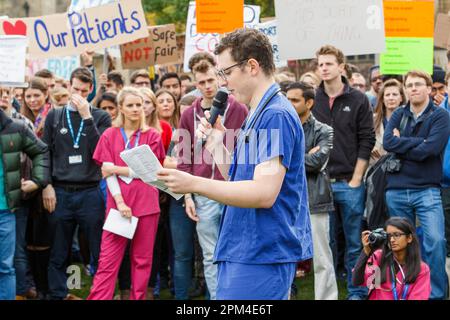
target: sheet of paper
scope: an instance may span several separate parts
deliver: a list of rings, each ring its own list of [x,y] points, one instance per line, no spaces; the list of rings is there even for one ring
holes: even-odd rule
[[[135,233],[138,221],[138,218],[133,216],[130,223],[129,219],[122,216],[118,210],[111,209],[103,227],[103,230],[105,230],[121,236],[125,237],[129,239],[133,239],[134,233]]]
[[[123,151],[120,155],[123,160],[134,172],[142,181],[159,189],[169,194],[173,197],[178,200],[184,195],[170,192],[163,182],[158,180],[156,176],[157,172],[162,168],[161,164],[148,145],[142,145],[135,148]]]

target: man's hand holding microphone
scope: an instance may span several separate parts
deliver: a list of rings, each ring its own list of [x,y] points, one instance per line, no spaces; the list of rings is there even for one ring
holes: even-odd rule
[[[226,130],[222,123],[221,118],[225,111],[228,101],[228,92],[226,88],[220,88],[215,97],[210,111],[205,111],[205,118],[200,119],[200,123],[195,134],[197,138],[204,141],[204,146],[212,155],[216,148],[221,146]],[[187,173],[173,169],[163,169],[158,172],[157,178],[162,181],[164,181],[167,187],[169,187],[170,191],[183,194],[195,192],[198,179]]]

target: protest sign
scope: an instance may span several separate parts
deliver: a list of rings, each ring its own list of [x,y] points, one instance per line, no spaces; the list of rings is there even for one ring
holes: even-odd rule
[[[125,69],[134,69],[145,68],[151,65],[173,63],[179,61],[176,38],[175,25],[170,24],[168,25],[163,25],[148,28],[149,36],[145,38],[121,45],[122,67]]]
[[[0,36],[0,85],[4,86],[19,87],[25,86],[25,69],[26,51],[28,40],[25,36]]]
[[[70,5],[67,11],[69,12],[76,11],[81,11],[90,8],[104,5],[120,1],[118,0],[72,0]],[[96,53],[102,55],[108,54],[113,57],[120,58],[120,47],[116,45],[105,49],[99,49],[95,50]],[[104,51],[107,50],[107,52]]]
[[[325,44],[334,45],[343,51],[345,55],[351,55],[381,53],[385,50],[383,7],[382,0],[313,0],[275,0],[275,8],[278,25],[278,41],[281,59],[309,59],[315,57],[315,51]]]
[[[115,2],[117,0],[72,0],[70,5],[68,9],[68,12],[77,11],[81,11],[90,8],[99,6],[104,5]]]
[[[189,4],[188,14],[186,28],[184,57],[184,72],[190,72],[188,65],[189,59],[196,53],[205,51],[213,54],[215,47],[219,42],[220,38],[220,34],[216,33],[198,33],[196,25],[196,5],[195,1],[191,1]],[[259,23],[260,11],[260,7],[258,6],[244,5],[244,27],[252,28]]]
[[[256,25],[255,28],[265,34],[269,39],[273,49],[275,66],[278,68],[283,67],[287,65],[287,61],[285,60],[280,59],[279,53],[278,42],[278,35],[277,22],[276,20],[272,20],[267,22]]]
[[[231,0],[223,1],[217,0],[213,1],[209,0],[196,0],[196,4],[197,10],[196,14],[197,32],[206,33],[226,33],[243,27],[244,15],[243,11],[244,1],[242,0]]]
[[[386,39],[387,49],[385,53],[380,56],[380,70],[382,74],[397,74],[402,75],[413,69],[419,69],[427,72],[431,74],[433,71],[433,48],[434,25],[434,0],[418,1],[394,1],[384,0],[384,8],[386,31]]]
[[[80,60],[78,55],[73,56],[61,57],[46,59],[27,59],[26,70],[26,75],[31,78],[38,71],[43,69],[47,69],[57,76],[66,80],[70,80],[70,75],[72,71],[80,66]]]
[[[143,38],[147,36],[147,27],[141,1],[137,0],[127,0],[88,9],[78,12],[77,11],[34,18],[16,19],[9,19],[1,21],[0,34],[15,35],[26,35],[29,39],[29,54],[34,58],[43,58],[59,56],[67,56],[77,54],[87,50],[95,50],[105,48]]]
[[[434,33],[434,46],[437,47],[450,50],[450,15],[446,14],[438,14]]]

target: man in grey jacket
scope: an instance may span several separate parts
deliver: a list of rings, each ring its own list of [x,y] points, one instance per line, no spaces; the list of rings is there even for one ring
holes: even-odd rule
[[[311,112],[314,105],[315,92],[313,87],[303,82],[295,82],[288,87],[287,92],[287,98],[292,103],[300,118],[303,128],[305,136],[305,166],[307,178],[309,206],[311,215],[311,219],[314,253],[313,261],[314,265],[315,291],[315,300],[337,300],[338,293],[331,249],[329,245],[329,212],[334,211],[330,179],[327,173],[326,168],[333,142],[333,129],[329,126],[318,121],[314,117]]]

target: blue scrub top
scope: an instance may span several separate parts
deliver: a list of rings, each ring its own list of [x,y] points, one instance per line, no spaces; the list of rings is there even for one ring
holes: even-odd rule
[[[268,89],[255,111],[244,124],[238,139],[229,175],[231,181],[252,180],[257,165],[277,157],[281,157],[282,164],[287,170],[280,192],[272,208],[268,209],[241,208],[225,205],[221,221],[219,235],[214,256],[215,262],[224,261],[251,264],[266,264],[296,262],[312,258],[313,251],[308,202],[306,177],[304,164],[305,146],[303,130],[298,115],[289,101],[280,93],[273,96],[279,89],[279,85],[275,84]],[[250,132],[247,144],[244,137]],[[269,104],[264,105],[270,99]]]

